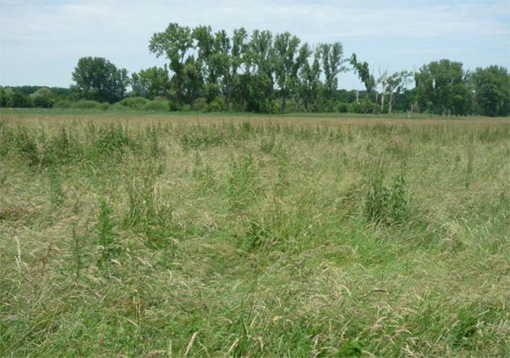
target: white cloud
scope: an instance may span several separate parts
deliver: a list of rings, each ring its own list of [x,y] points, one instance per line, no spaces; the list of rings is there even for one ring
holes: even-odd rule
[[[493,1],[408,1],[400,0],[378,1],[292,1],[288,0],[272,1],[205,1],[197,0],[179,1],[85,0],[63,1],[0,1],[0,84],[31,84],[33,78],[48,84],[68,86],[72,69],[80,57],[89,55],[106,57],[116,64],[134,71],[163,62],[148,53],[148,43],[152,34],[165,29],[170,21],[193,27],[200,24],[230,30],[243,26],[249,29],[268,29],[274,32],[288,31],[311,43],[341,41],[347,54],[354,52],[376,66],[388,64],[402,68],[410,68],[433,59],[453,56],[471,66],[493,63],[509,66],[510,18],[509,2],[505,0]],[[355,79],[351,85],[357,86]]]

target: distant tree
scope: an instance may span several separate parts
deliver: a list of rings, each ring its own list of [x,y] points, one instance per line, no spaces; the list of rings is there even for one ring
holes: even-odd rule
[[[194,109],[193,105],[195,100],[198,96],[203,84],[203,79],[201,70],[202,66],[202,62],[200,60],[196,60],[193,55],[187,58],[183,69],[184,79],[183,86],[184,94],[188,102],[191,106],[191,110]]]
[[[321,50],[317,49],[314,54],[314,58],[311,65],[308,60],[305,62],[300,74],[301,80],[301,96],[303,100],[306,110],[309,112],[315,111],[317,103],[319,93],[322,87],[322,84],[320,80],[321,71],[320,62],[320,51]]]
[[[32,98],[28,95],[22,92],[14,91],[10,97],[7,103],[7,107],[20,108],[28,108],[33,107],[33,102]]]
[[[170,89],[170,80],[166,64],[163,68],[156,67],[152,67],[145,70],[142,70],[138,73],[133,73],[131,79],[132,95],[144,97],[151,99],[153,99],[158,96],[167,96]]]
[[[423,66],[415,75],[415,79],[418,97],[418,102],[421,108],[426,108],[431,112],[437,114],[454,114],[454,97],[460,93],[467,93],[461,87],[466,84],[466,74],[462,68],[462,63],[458,62],[454,62],[444,59],[439,61],[435,61]]]
[[[184,90],[185,72],[184,72],[186,57],[188,53],[193,47],[193,42],[192,33],[189,27],[185,26],[181,26],[176,23],[170,23],[164,32],[155,33],[152,37],[149,46],[150,53],[154,53],[158,57],[165,55],[170,62],[169,68],[175,73],[171,81],[174,87],[175,97],[175,101],[180,104],[182,104],[184,97]]]
[[[56,97],[49,88],[41,88],[31,95],[35,107],[48,108],[54,107],[53,106],[53,105],[56,99]]]
[[[203,78],[206,92],[206,96],[209,102],[213,100],[219,93],[219,85],[218,81],[222,71],[223,64],[219,58],[221,50],[221,37],[227,42],[229,41],[225,31],[223,30],[214,35],[210,26],[200,26],[193,29],[192,34],[193,39],[196,41],[197,59],[202,66],[201,71],[202,72],[201,77]]]
[[[129,83],[128,73],[126,69],[119,69],[109,61],[104,58],[98,57],[82,57],[79,61],[72,75],[73,81],[76,83],[70,88],[75,96],[79,99],[95,100],[101,102],[108,102],[112,103],[121,100],[126,94],[126,90]]]
[[[388,95],[388,114],[391,114],[393,106],[394,100],[394,95],[401,92],[409,83],[412,73],[407,71],[403,71],[399,72],[396,72],[385,78],[385,84],[386,82],[385,90]]]
[[[243,56],[245,56],[247,51],[247,45],[246,41],[248,34],[244,28],[234,29],[232,40],[232,46],[227,46],[225,39],[220,40],[221,48],[218,55],[218,62],[222,64],[223,83],[225,95],[226,110],[230,112],[232,98],[234,93],[236,83],[239,83],[239,72],[243,62]],[[229,48],[230,53],[226,52]]]
[[[343,58],[343,48],[341,43],[337,42],[332,44],[323,44],[319,45],[319,49],[321,56],[323,70],[325,79],[324,84],[325,94],[328,100],[332,100],[338,87],[338,74],[347,70],[348,69],[342,65],[346,62]]]
[[[510,73],[506,68],[498,66],[491,66],[484,69],[482,68],[477,68],[471,78],[474,87],[475,97],[475,102],[479,110],[479,113],[488,116],[506,116],[510,115]]]
[[[306,91],[304,91],[306,78],[307,76],[304,74],[305,70],[304,66],[309,66],[308,62],[308,58],[311,56],[312,52],[308,44],[304,43],[299,49],[299,53],[295,62],[295,67],[293,71],[293,75],[291,85],[291,91],[294,95],[294,111],[298,111],[302,100],[304,95]],[[306,71],[310,71],[310,68],[307,68]]]
[[[4,87],[0,86],[0,107],[8,107],[11,105],[12,101],[12,97],[14,93],[12,89],[8,87]]]
[[[274,43],[274,48],[276,60],[275,69],[275,73],[276,81],[280,89],[280,93],[282,97],[282,111],[285,112],[286,108],[287,98],[289,97],[291,89],[293,89],[293,84],[296,80],[299,67],[299,62],[295,61],[297,60],[300,41],[296,36],[292,36],[289,32],[284,32],[286,33],[276,35]]]
[[[367,100],[370,101],[370,95],[376,84],[374,76],[370,74],[369,66],[367,62],[358,62],[355,52],[351,57],[350,62],[353,67],[354,71],[358,74],[358,76],[362,82],[365,86],[367,95]]]

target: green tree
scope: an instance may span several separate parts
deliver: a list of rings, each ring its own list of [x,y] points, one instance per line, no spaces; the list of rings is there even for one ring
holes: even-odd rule
[[[14,93],[12,89],[8,87],[4,87],[0,86],[0,107],[8,107],[11,105],[12,101],[12,97]]]
[[[370,95],[376,84],[374,76],[370,74],[369,66],[367,62],[358,62],[355,52],[351,57],[350,62],[353,67],[354,71],[358,74],[358,76],[362,82],[365,86],[367,95],[367,101],[370,102]],[[375,113],[375,107],[373,112]]]
[[[341,43],[337,42],[332,44],[319,44],[319,50],[321,54],[322,66],[325,78],[324,85],[326,100],[331,101],[334,99],[335,93],[338,87],[338,74],[347,70],[348,69],[342,65],[346,62],[343,58],[343,48]]]
[[[113,64],[104,58],[96,57],[82,57],[79,61],[72,75],[73,81],[76,83],[71,87],[72,91],[77,98],[82,99],[95,100],[101,102],[108,102],[113,103],[125,97],[126,93],[126,89],[129,83],[128,73],[126,69],[119,69]]]
[[[302,68],[300,72],[301,82],[301,89],[300,87],[301,94],[305,107],[308,112],[316,111],[318,96],[322,86],[320,79],[321,72],[320,61],[320,51],[321,50],[317,49],[314,54],[314,58],[312,64],[307,60]]]
[[[196,60],[193,55],[187,58],[183,69],[184,79],[183,85],[184,93],[185,97],[190,105],[192,110],[194,109],[193,107],[194,101],[198,96],[203,84],[203,79],[201,70],[202,68],[202,63],[200,60]]]
[[[407,86],[412,75],[412,73],[407,71],[402,71],[400,72],[396,72],[392,74],[386,78],[386,84],[385,89],[388,95],[388,114],[391,114],[393,106],[395,94],[401,93],[402,90]]]
[[[298,49],[300,41],[296,36],[292,36],[289,32],[284,32],[286,33],[276,35],[274,43],[274,49],[276,58],[275,73],[276,81],[280,89],[280,93],[282,97],[282,111],[285,112],[287,99],[290,94],[291,89],[293,89],[293,83],[295,83],[299,68],[297,60]]]
[[[295,67],[294,67],[290,85],[291,90],[290,92],[294,94],[294,111],[298,111],[301,104],[302,97],[304,93],[304,82],[307,76],[304,75],[304,67],[308,65],[308,58],[311,56],[312,52],[308,44],[304,43],[299,49],[299,53],[295,62]],[[309,71],[310,67],[305,70]]]
[[[175,101],[181,105],[184,97],[185,66],[185,62],[188,51],[193,48],[193,40],[190,28],[185,26],[181,26],[176,23],[170,23],[164,32],[155,33],[150,40],[149,48],[150,52],[155,54],[158,57],[165,55],[170,62],[170,68],[174,73],[174,75],[171,82],[175,88]]]
[[[478,109],[479,113],[488,116],[506,116],[510,115],[510,73],[506,68],[499,66],[492,66],[485,68],[477,68],[471,78],[474,87],[475,97],[475,102]]]
[[[132,94],[134,96],[139,96],[153,99],[157,96],[167,96],[170,89],[170,80],[167,66],[165,65],[163,68],[153,67],[143,70],[138,73],[133,73],[131,78]]]
[[[7,103],[7,107],[20,108],[28,108],[33,107],[33,102],[32,98],[28,95],[22,92],[16,91],[14,91],[10,97]]]
[[[35,92],[31,95],[35,107],[49,108],[53,107],[53,105],[56,99],[55,96],[49,88],[40,88]]]
[[[454,97],[460,93],[466,93],[458,87],[466,83],[465,79],[466,75],[462,67],[462,63],[458,62],[453,62],[446,59],[438,61],[434,61],[421,67],[419,71],[415,74],[415,79],[419,104],[421,108],[426,108],[431,112],[437,114],[454,114]]]
[[[222,44],[220,48],[221,50],[218,56],[218,62],[222,64],[223,80],[223,86],[225,94],[226,110],[230,112],[231,103],[234,91],[235,84],[240,82],[238,77],[240,69],[243,63],[243,57],[246,54],[247,46],[246,40],[248,36],[247,31],[243,28],[233,30],[232,45],[227,47],[226,41],[221,34],[220,37],[222,38],[219,42]],[[228,49],[230,49],[230,54],[228,53]]]

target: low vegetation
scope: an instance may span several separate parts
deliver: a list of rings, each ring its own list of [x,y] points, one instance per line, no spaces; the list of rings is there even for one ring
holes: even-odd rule
[[[193,357],[500,357],[510,356],[510,123],[506,119],[418,120],[306,118],[178,117],[90,117],[79,115],[24,114],[13,111],[0,114],[0,356]]]

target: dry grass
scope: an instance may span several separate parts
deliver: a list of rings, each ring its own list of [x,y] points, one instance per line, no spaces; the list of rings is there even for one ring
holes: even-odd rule
[[[510,353],[510,122],[506,119],[471,118],[460,120],[444,119],[267,117],[183,116],[140,116],[41,112],[0,112],[0,356],[291,357],[379,356],[384,357],[505,357]]]

